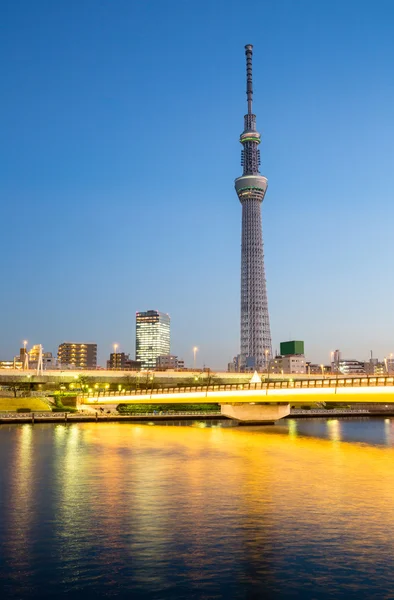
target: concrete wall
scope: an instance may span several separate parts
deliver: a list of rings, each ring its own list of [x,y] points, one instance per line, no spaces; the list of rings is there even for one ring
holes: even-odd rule
[[[267,422],[272,423],[286,416],[290,413],[290,404],[278,405],[240,404],[221,404],[221,413],[225,416],[229,417],[233,419],[245,422]]]

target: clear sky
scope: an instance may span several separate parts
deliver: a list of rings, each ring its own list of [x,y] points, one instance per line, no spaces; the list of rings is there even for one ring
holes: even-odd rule
[[[157,309],[170,314],[172,321],[172,351],[191,363],[193,345],[199,346],[198,363],[220,369],[239,351],[240,242],[241,208],[232,183],[241,174],[239,137],[246,109],[244,44],[254,44],[254,108],[262,137],[262,172],[270,183],[262,209],[268,296],[274,352],[285,339],[304,339],[308,359],[328,362],[330,351],[340,347],[346,357],[367,358],[371,349],[380,358],[394,351],[393,328],[394,2],[388,0],[119,0],[5,0],[0,3],[0,82],[1,316],[0,359],[14,356],[24,338],[54,352],[61,341],[97,341],[102,365],[115,341],[134,356],[136,310]]]

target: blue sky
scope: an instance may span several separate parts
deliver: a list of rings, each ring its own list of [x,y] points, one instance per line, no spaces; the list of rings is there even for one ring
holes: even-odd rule
[[[241,208],[232,183],[241,174],[239,137],[246,108],[244,44],[254,43],[254,106],[261,135],[262,172],[270,183],[262,209],[269,307],[274,350],[286,339],[304,339],[309,360],[328,361],[330,351],[339,347],[347,357],[367,358],[371,349],[380,358],[394,351],[393,320],[393,284],[394,48],[394,2],[384,1],[249,0],[249,8],[240,0],[6,0],[0,4],[1,109],[0,175],[2,276],[0,358],[12,357],[24,338],[54,351],[61,341],[97,341],[102,364],[114,343],[134,355],[135,311],[153,308],[170,314],[172,321],[172,351],[192,363],[194,344],[199,347],[198,363],[222,368],[239,350],[239,308]]]

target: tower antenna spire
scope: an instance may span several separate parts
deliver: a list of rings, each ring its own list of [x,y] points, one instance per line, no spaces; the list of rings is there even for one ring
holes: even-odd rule
[[[251,115],[252,113],[253,91],[252,72],[252,65],[253,45],[249,44],[245,46],[246,61],[247,83],[247,94],[248,114]]]
[[[253,113],[252,106],[253,97],[252,64],[253,46],[249,44],[245,46],[246,62],[248,111],[244,118],[244,130],[239,138],[242,145],[241,163],[243,167],[243,175],[235,180],[235,188],[242,206],[241,276],[241,343],[240,362],[243,369],[269,370],[269,366],[272,355],[272,349],[264,264],[264,255],[262,233],[261,204],[265,196],[268,183],[266,178],[259,173],[260,155],[258,147],[261,141],[260,133],[256,129],[256,117]]]

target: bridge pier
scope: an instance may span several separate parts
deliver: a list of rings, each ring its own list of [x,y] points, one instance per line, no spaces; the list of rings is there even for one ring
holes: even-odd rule
[[[271,404],[239,403],[234,403],[230,404],[221,404],[221,412],[224,416],[247,423],[257,423],[259,422],[267,424],[272,423],[290,414],[290,404],[286,403]]]

